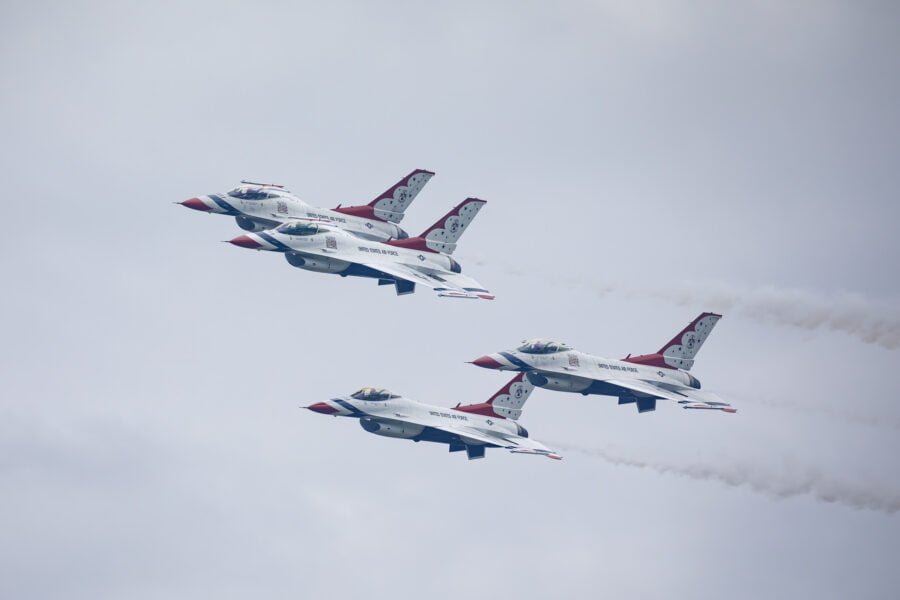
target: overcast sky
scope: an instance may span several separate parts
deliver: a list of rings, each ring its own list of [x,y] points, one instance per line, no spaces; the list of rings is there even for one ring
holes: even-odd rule
[[[900,381],[900,241],[900,39],[896,4],[888,2],[548,2],[5,2],[0,5],[0,153],[6,226],[0,240],[2,345],[0,349],[0,598],[53,598],[476,598],[889,598],[900,588]],[[464,362],[542,335],[609,357],[654,351],[703,309],[725,312],[691,373],[740,408],[736,415],[683,411],[667,403],[643,416],[609,398],[535,391],[520,419],[534,438],[564,450],[563,462],[488,450],[487,460],[471,462],[442,446],[373,437],[349,419],[332,419],[297,408],[372,384],[440,406],[483,401],[509,378]],[[171,202],[231,188],[242,177],[280,182],[316,206],[365,203],[415,167],[437,171],[402,223],[414,235],[468,195],[489,200],[455,254],[467,272],[498,295],[494,302],[439,300],[425,290],[401,298],[369,281],[325,276],[291,268],[281,257],[221,244],[239,231],[231,219],[192,212]]]

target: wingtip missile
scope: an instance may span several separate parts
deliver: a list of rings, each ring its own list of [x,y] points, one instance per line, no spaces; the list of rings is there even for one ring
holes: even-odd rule
[[[703,403],[682,403],[682,408],[692,410],[714,410],[729,413],[736,413],[737,409],[730,406],[720,406]]]

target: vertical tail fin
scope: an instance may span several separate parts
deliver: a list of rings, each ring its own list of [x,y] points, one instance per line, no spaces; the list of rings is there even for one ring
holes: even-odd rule
[[[339,206],[333,210],[346,214],[395,223],[399,223],[402,219],[405,211],[411,204],[421,190],[434,175],[434,173],[426,170],[416,169],[389,188],[367,205],[363,205],[344,207]]]
[[[622,360],[629,362],[653,366],[690,370],[694,363],[694,358],[708,336],[722,315],[705,311],[697,317],[686,327],[661,348],[657,353],[633,357],[629,356]]]
[[[533,385],[525,378],[525,373],[518,373],[514,378],[485,402],[476,404],[464,405],[457,405],[454,410],[501,418],[516,420],[521,416],[523,406],[534,389]]]
[[[476,198],[468,198],[455,207],[420,235],[416,237],[399,240],[390,240],[387,244],[408,248],[451,254],[456,250],[458,240],[477,214],[487,202]]]

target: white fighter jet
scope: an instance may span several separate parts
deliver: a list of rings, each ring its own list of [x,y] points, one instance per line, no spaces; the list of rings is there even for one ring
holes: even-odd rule
[[[397,295],[413,293],[417,283],[430,287],[442,297],[466,298],[491,300],[495,297],[478,282],[462,274],[462,268],[450,255],[455,249],[459,238],[486,202],[475,198],[469,198],[462,202],[419,236],[386,242],[366,241],[326,221],[296,220],[287,222],[272,230],[238,236],[228,242],[243,248],[281,252],[292,266],[316,272],[378,279],[378,285],[395,285]]]
[[[256,232],[270,229],[292,219],[305,218],[324,221],[364,239],[378,240],[401,239],[407,238],[408,234],[396,224],[402,220],[405,211],[435,173],[418,168],[399,181],[367,205],[341,206],[331,209],[313,207],[296,196],[280,185],[242,181],[240,186],[224,194],[212,194],[188,199],[178,204],[192,209],[209,213],[234,216],[239,227],[247,231]]]
[[[656,353],[615,360],[583,353],[556,342],[537,340],[526,341],[516,351],[505,351],[480,357],[472,363],[483,368],[524,372],[528,381],[536,386],[551,390],[618,397],[618,404],[635,403],[639,413],[655,410],[657,399],[673,400],[686,409],[716,410],[732,413],[737,411],[712,393],[701,391],[701,382],[688,372],[694,364],[694,357],[722,315],[707,312],[701,314]]]
[[[519,374],[485,402],[446,408],[425,404],[393,394],[387,390],[367,387],[351,395],[313,404],[305,408],[322,414],[358,418],[364,431],[387,437],[449,444],[449,452],[466,451],[469,459],[484,458],[486,448],[502,448],[514,453],[540,455],[559,460],[562,456],[529,438],[528,431],[517,422],[526,401],[535,387]]]

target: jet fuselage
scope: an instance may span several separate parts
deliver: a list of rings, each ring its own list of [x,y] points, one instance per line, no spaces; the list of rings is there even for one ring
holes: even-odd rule
[[[313,404],[305,408],[323,414],[357,418],[365,431],[379,436],[447,444],[450,452],[465,451],[470,460],[484,458],[486,448],[504,448],[513,453],[539,455],[558,460],[562,457],[540,443],[530,439],[527,431],[514,420],[494,414],[490,404],[496,397],[509,391],[509,386],[518,380],[514,380],[487,403],[446,408],[419,403],[375,388],[364,388],[355,394]],[[520,390],[517,394],[521,406],[529,393]]]
[[[381,401],[357,400],[347,395],[311,405],[308,409],[321,413],[360,419],[361,425],[368,432],[383,436],[410,439],[417,441],[438,441],[450,443],[439,438],[452,436],[443,431],[435,430],[430,427],[452,427],[461,425],[485,432],[528,437],[527,431],[515,421],[496,417],[489,417],[448,408],[426,404],[403,397],[397,397]],[[480,442],[466,442],[472,445]]]
[[[617,378],[650,381],[665,389],[667,382],[700,390],[700,382],[693,376],[683,370],[666,367],[647,366],[588,354],[575,350],[564,350],[548,354],[531,354],[519,351],[498,352],[477,359],[472,363],[485,368],[512,371],[524,371],[532,384],[549,390],[588,394],[621,396],[621,389],[605,384],[597,379]]]
[[[397,277],[378,269],[381,265],[388,270],[394,265],[407,265],[418,270],[425,270],[433,277],[440,278],[442,273],[460,274],[462,269],[458,262],[448,255],[430,250],[421,250],[361,239],[352,234],[328,224],[309,222],[308,228],[305,221],[291,221],[273,230],[256,233],[249,233],[233,239],[230,243],[246,248],[284,253],[287,260],[292,266],[311,271],[341,275],[374,278],[386,284],[398,284],[398,293],[404,293],[404,289],[412,290],[414,281],[397,283]],[[465,289],[467,293],[479,294],[484,298],[493,298],[485,288],[473,287]],[[297,231],[300,235],[293,235],[290,231]],[[304,233],[313,229],[315,233]]]
[[[409,235],[396,224],[375,219],[346,214],[335,210],[316,207],[310,205],[286,190],[274,187],[267,187],[248,192],[217,194],[211,194],[194,198],[181,203],[187,207],[213,214],[222,214],[235,217],[238,225],[244,230],[254,232],[266,230],[293,219],[313,219],[327,222],[362,239],[383,241],[391,239],[406,239]]]

